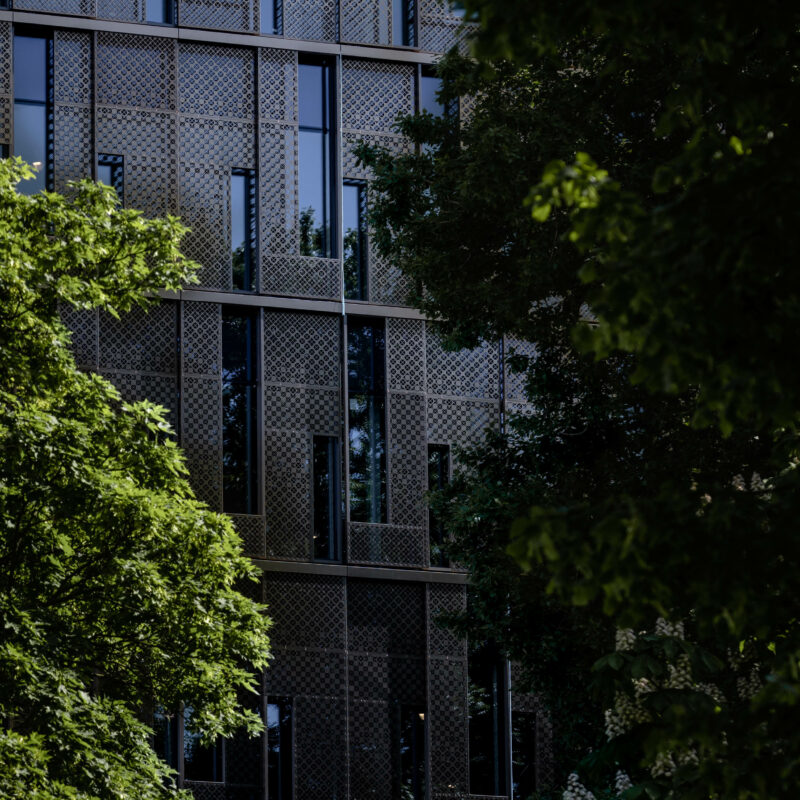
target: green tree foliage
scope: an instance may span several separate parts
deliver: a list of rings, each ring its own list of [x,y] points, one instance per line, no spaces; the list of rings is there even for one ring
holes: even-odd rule
[[[365,147],[361,155],[377,173],[372,218],[383,254],[396,258],[425,289],[414,302],[437,318],[454,347],[509,335],[537,343],[527,358],[517,357],[534,412],[466,461],[467,470],[443,500],[441,512],[479,583],[499,575],[496,596],[515,599],[511,617],[524,605],[552,607],[550,600],[534,597],[542,586],[563,603],[585,611],[584,625],[599,613],[625,627],[651,631],[658,616],[686,622],[686,638],[649,634],[616,651],[609,640],[593,672],[603,706],[610,708],[646,680],[642,713],[585,762],[590,777],[602,783],[602,767],[623,766],[635,783],[625,797],[795,797],[798,788],[796,714],[800,652],[798,589],[797,382],[794,366],[796,214],[790,188],[799,169],[793,139],[799,20],[775,3],[742,11],[720,4],[694,4],[678,13],[663,3],[528,3],[521,0],[469,0],[464,4],[483,21],[476,67],[452,57],[441,66],[446,95],[473,95],[475,110],[468,125],[425,117],[400,122],[402,130],[423,147],[401,157]],[[544,615],[531,625],[526,665],[541,676],[560,664],[534,652]],[[510,532],[515,563],[530,571],[529,587],[502,557]],[[690,670],[684,687],[666,679],[677,658]],[[664,770],[667,753],[696,753]],[[482,543],[487,535],[495,544],[492,556]],[[512,64],[487,60],[512,55]]]
[[[236,694],[253,689],[252,669],[264,667],[268,654],[267,621],[262,608],[235,589],[255,575],[227,518],[196,502],[186,479],[186,468],[161,408],[146,402],[126,404],[107,380],[77,370],[70,348],[70,335],[60,321],[59,308],[99,309],[116,316],[138,305],[147,306],[159,289],[177,289],[192,278],[195,266],[181,255],[177,246],[185,230],[176,219],[146,220],[136,211],[119,208],[114,190],[85,181],[75,185],[72,201],[48,191],[31,197],[16,193],[16,184],[32,173],[18,161],[0,161],[0,578],[0,796],[12,798],[161,798],[178,796],[168,767],[151,751],[147,721],[153,708],[177,708],[181,701],[194,708],[192,727],[210,737],[261,726],[256,715],[241,708]]]

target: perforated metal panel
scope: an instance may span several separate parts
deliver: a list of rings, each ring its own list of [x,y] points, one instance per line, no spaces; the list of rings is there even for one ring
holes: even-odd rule
[[[387,0],[340,0],[341,40],[345,42],[372,44],[390,44],[394,27],[394,4]]]
[[[289,38],[326,41],[333,42],[338,41],[337,8],[336,0],[283,0],[283,34]]]
[[[466,39],[469,27],[462,25],[461,19],[450,11],[450,4],[444,0],[417,0],[419,11],[419,45],[422,50],[440,53],[446,52],[454,43],[458,43],[463,53],[466,49]]]
[[[62,14],[92,16],[94,15],[94,0],[14,0],[13,7],[17,10],[43,11],[54,14]]]
[[[237,31],[253,32],[258,30],[255,9],[253,0],[180,0],[180,19],[181,25],[204,28]]]
[[[96,13],[99,18],[126,21],[144,21],[145,16],[146,0],[96,0]]]
[[[431,659],[429,666],[429,698],[431,775],[433,794],[453,797],[467,792],[468,780],[468,723],[467,700],[467,674],[466,661]]]

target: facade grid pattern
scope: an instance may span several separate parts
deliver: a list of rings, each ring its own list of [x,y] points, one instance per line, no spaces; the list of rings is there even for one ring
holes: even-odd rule
[[[12,51],[16,14],[25,14],[26,31],[42,11],[54,40],[54,180],[56,191],[69,192],[68,181],[97,175],[98,153],[120,157],[125,204],[152,216],[179,214],[191,230],[183,249],[200,264],[200,288],[117,320],[96,312],[63,311],[79,365],[108,377],[126,400],[150,399],[163,405],[187,458],[194,491],[213,509],[224,510],[223,342],[225,309],[255,308],[259,378],[257,396],[258,440],[256,513],[231,515],[249,556],[286,565],[266,570],[260,592],[273,619],[274,662],[263,678],[263,696],[292,698],[293,796],[299,799],[398,797],[400,720],[404,708],[424,709],[426,798],[461,798],[469,794],[467,643],[436,624],[438,613],[464,610],[466,599],[464,580],[431,565],[426,494],[429,445],[466,446],[503,420],[502,375],[512,404],[523,400],[496,344],[454,354],[443,348],[432,327],[404,305],[409,288],[399,269],[367,249],[366,301],[356,304],[359,316],[386,323],[386,517],[384,522],[349,522],[344,502],[339,564],[371,571],[369,578],[321,572],[314,560],[313,437],[329,437],[338,443],[342,484],[347,486],[347,331],[341,259],[301,255],[298,66],[306,42],[388,45],[395,4],[384,0],[282,0],[283,37],[297,41],[276,47],[276,37],[252,37],[252,44],[176,38],[161,28],[145,29],[145,0],[13,0],[13,10],[0,11],[0,144],[14,152]],[[352,145],[364,139],[402,153],[411,146],[393,128],[398,115],[413,112],[419,71],[411,48],[397,48],[394,60],[334,56],[339,115],[332,173],[336,182],[370,178],[353,156]],[[252,170],[256,181],[256,281],[252,293],[233,289],[231,171]],[[227,783],[187,783],[197,798],[265,797],[262,740],[226,742]],[[176,27],[258,35],[261,3],[257,0],[177,0]],[[461,38],[460,20],[437,0],[419,0],[416,26],[419,49],[439,54]],[[74,16],[85,18],[86,29],[76,30]]]

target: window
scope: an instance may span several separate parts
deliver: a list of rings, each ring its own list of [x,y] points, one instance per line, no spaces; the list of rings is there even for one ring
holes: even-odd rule
[[[53,53],[52,38],[43,36],[33,36],[17,34],[14,39],[14,152],[36,169],[36,178],[19,183],[19,191],[25,194],[32,194],[47,189],[52,189],[53,161]]]
[[[266,728],[268,759],[267,769],[268,793],[269,800],[293,800],[292,748],[292,702],[285,698],[268,697],[267,710],[267,724]]]
[[[407,800],[423,800],[426,794],[425,767],[426,763],[425,710],[422,706],[402,704],[396,704],[395,711],[396,728],[395,739],[395,758],[396,762],[393,772],[394,787],[393,796]]]
[[[260,7],[260,33],[270,35],[278,35],[282,33],[282,4],[281,0],[261,0]]]
[[[201,744],[200,735],[192,731],[189,724],[192,713],[192,708],[187,706],[184,710],[183,754],[184,768],[184,779],[190,781],[217,782],[224,782],[224,740],[218,739],[214,744],[208,745]]]
[[[470,794],[489,795],[506,795],[506,727],[507,723],[506,706],[506,661],[490,641],[470,651],[469,659],[469,745],[470,767]]]
[[[428,448],[428,490],[432,492],[442,490],[449,482],[449,473],[450,451],[449,446],[431,444]],[[430,566],[443,567],[449,566],[449,562],[445,555],[443,548],[444,544],[444,526],[430,507],[428,515],[429,526]]]
[[[149,23],[172,25],[174,20],[173,7],[173,0],[146,0],[146,21]]]
[[[328,60],[299,63],[298,82],[299,116],[299,151],[298,155],[300,218],[300,255],[323,257],[335,257],[335,247],[332,232],[332,219],[334,204],[332,196],[333,147],[332,71]]]
[[[346,299],[367,300],[367,265],[366,261],[367,249],[366,224],[366,188],[363,181],[345,181],[343,187],[343,201],[342,214],[343,236],[344,291]]]
[[[442,82],[436,73],[435,68],[423,65],[420,69],[418,85],[417,104],[417,112],[427,112],[436,117],[458,117],[458,99],[445,102],[440,101],[437,96],[442,87]]]
[[[158,709],[153,716],[153,728],[154,732],[153,743],[153,749],[162,760],[174,769],[178,770],[178,716],[174,714],[169,714],[162,709]]]
[[[233,169],[230,186],[232,283],[234,289],[242,291],[255,291],[256,259],[256,220],[255,175],[253,170],[245,169]]]
[[[379,523],[386,522],[385,387],[385,327],[383,321],[377,322],[360,318],[350,318],[348,322],[348,375],[349,407],[348,411],[350,468],[349,485],[350,517],[352,521]]]
[[[314,558],[318,560],[336,561],[341,559],[339,554],[341,493],[339,477],[339,442],[335,437],[323,436],[313,436],[313,514]]]
[[[259,318],[257,309],[228,308],[223,310],[222,324],[223,436],[223,508],[226,513],[258,514],[258,410],[259,380],[257,339]]]
[[[0,144],[0,158],[7,158],[8,156],[8,145],[6,144]]]
[[[415,46],[416,42],[415,21],[415,4],[416,0],[392,0],[392,39],[391,44],[399,46]]]
[[[97,179],[100,182],[115,189],[119,198],[121,204],[124,200],[124,169],[123,156],[119,155],[102,154],[98,154]]]

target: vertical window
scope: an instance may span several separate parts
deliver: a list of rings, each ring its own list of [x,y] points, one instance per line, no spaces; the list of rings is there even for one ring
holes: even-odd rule
[[[394,787],[393,796],[407,800],[424,800],[426,787],[425,774],[426,755],[425,736],[425,711],[422,706],[399,704],[396,708],[396,763],[393,772],[394,783],[398,784]]]
[[[428,488],[430,492],[440,491],[449,483],[450,455],[449,445],[428,445]],[[447,567],[449,563],[443,550],[444,542],[444,527],[432,509],[429,509],[428,519],[429,523],[430,566]]]
[[[257,340],[258,332],[258,310],[231,308],[223,310],[222,326],[223,396],[223,508],[226,513],[258,514],[258,389],[259,381]]]
[[[37,170],[35,178],[19,184],[19,190],[26,195],[52,188],[53,160],[52,68],[53,58],[52,38],[40,36],[14,35],[14,151]]]
[[[282,31],[282,4],[281,0],[261,0],[260,7],[260,33],[270,35],[279,35]]]
[[[470,653],[468,667],[470,688],[469,695],[469,745],[470,767],[470,794],[491,795],[506,795],[506,750],[505,661],[492,643],[485,643]]]
[[[267,739],[268,761],[267,767],[268,793],[269,800],[293,800],[292,749],[292,707],[291,700],[269,697],[267,707]]]
[[[173,0],[146,0],[146,20],[148,23],[163,24],[173,24],[174,19],[173,10]]]
[[[0,158],[7,158],[8,156],[8,145],[6,144],[0,144]]]
[[[363,181],[346,181],[343,186],[343,202],[342,213],[345,298],[356,300],[367,300],[366,265],[367,242],[366,237],[366,187]]]
[[[232,280],[233,289],[242,291],[255,291],[256,239],[255,176],[253,170],[243,169],[233,169],[230,188]]]
[[[300,250],[302,255],[322,257],[335,257],[335,252],[332,231],[333,198],[331,177],[333,173],[332,142],[333,117],[332,100],[332,71],[328,61],[299,63],[298,84],[299,114],[299,151],[298,155],[300,218]]]
[[[123,156],[119,155],[103,154],[98,154],[97,179],[102,183],[115,189],[119,198],[120,203],[123,203],[124,197],[124,169]]]
[[[385,323],[350,317],[348,324],[349,453],[350,457],[349,493],[351,521],[381,523],[386,521],[385,388]]]
[[[440,117],[445,115],[445,107],[443,103],[437,99],[437,94],[441,88],[441,81],[436,75],[433,70],[428,67],[422,67],[419,80],[418,109],[419,112],[427,112],[436,117]]]
[[[399,46],[415,46],[416,42],[415,23],[415,6],[416,0],[392,0],[392,44]]]
[[[334,561],[341,559],[339,554],[341,491],[339,483],[339,444],[337,438],[325,436],[313,436],[313,473],[314,559]]]
[[[218,739],[214,744],[208,745],[201,744],[200,735],[191,730],[189,724],[192,712],[192,707],[185,707],[184,713],[183,757],[184,761],[184,779],[190,781],[217,782],[224,782],[224,740]]]

